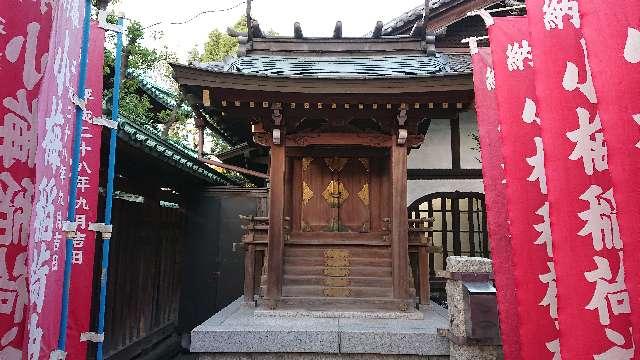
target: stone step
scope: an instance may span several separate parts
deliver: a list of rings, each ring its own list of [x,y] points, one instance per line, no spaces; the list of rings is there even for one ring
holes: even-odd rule
[[[340,278],[325,276],[306,276],[284,275],[284,286],[330,286],[340,282],[342,278],[347,282],[348,286],[363,287],[392,287],[392,277],[350,277]]]
[[[395,299],[375,298],[335,297],[282,297],[278,302],[278,308],[296,308],[314,311],[334,311],[339,308],[342,311],[374,311],[381,310],[404,311],[416,311],[414,307],[414,299],[404,301]]]
[[[284,274],[287,276],[320,276],[343,277],[392,277],[392,271],[391,267],[362,266],[352,267],[336,267],[314,266],[294,266],[284,265]]]
[[[373,299],[378,298],[391,298],[393,294],[392,288],[370,287],[335,287],[313,286],[284,286],[282,292],[282,296],[287,297],[292,297],[319,298],[323,297],[330,298],[340,297]]]
[[[390,258],[375,258],[353,257],[349,259],[327,259],[324,257],[311,257],[307,254],[304,256],[286,256],[284,262],[285,266],[327,266],[327,264],[330,266],[345,266],[356,267],[360,266],[381,267],[392,267],[392,262]]]

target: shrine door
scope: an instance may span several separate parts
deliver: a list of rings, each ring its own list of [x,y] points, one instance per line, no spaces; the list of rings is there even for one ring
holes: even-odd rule
[[[295,198],[300,200],[295,223],[293,227],[304,233],[318,232],[329,233],[370,233],[372,228],[371,193],[371,158],[345,157],[303,157],[295,160],[294,169],[300,175],[293,178],[300,179],[299,184],[293,184],[294,192],[300,191]]]

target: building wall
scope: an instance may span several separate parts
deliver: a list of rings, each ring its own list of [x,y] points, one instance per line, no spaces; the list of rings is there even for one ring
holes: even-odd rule
[[[474,136],[477,140],[478,131],[475,110],[471,109],[460,113],[457,120],[445,119],[432,119],[425,137],[425,141],[419,149],[411,151],[408,158],[408,169],[420,169],[424,171],[425,175],[418,178],[414,177],[408,181],[407,203],[410,204],[417,199],[430,193],[459,191],[464,192],[484,192],[482,179],[477,170],[481,169],[479,146]],[[455,151],[459,151],[459,167],[454,163]],[[459,141],[454,141],[456,136]],[[465,170],[476,170],[475,172]]]

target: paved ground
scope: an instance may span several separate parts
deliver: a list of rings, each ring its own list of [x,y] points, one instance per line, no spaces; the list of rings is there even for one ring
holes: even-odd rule
[[[375,318],[375,313],[365,313],[366,316],[358,318],[323,318],[303,316],[259,316],[255,309],[241,306],[243,299],[239,299],[192,331],[191,351],[206,353],[262,353],[266,352],[287,353],[364,354],[386,354],[449,355],[449,342],[437,334],[437,328],[448,328],[448,316],[445,310],[435,304],[428,310],[422,312],[422,319],[401,319]]]

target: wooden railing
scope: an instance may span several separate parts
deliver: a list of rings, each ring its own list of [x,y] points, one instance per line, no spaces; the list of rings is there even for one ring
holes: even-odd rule
[[[245,281],[244,286],[245,302],[254,303],[256,291],[260,286],[260,276],[262,272],[263,265],[266,260],[266,250],[268,242],[269,217],[248,216],[240,215],[244,232],[241,243],[234,244],[234,252],[239,245],[245,249]],[[429,254],[442,252],[442,248],[434,246],[432,238],[428,236],[432,230],[433,218],[408,219],[409,253],[417,253],[418,259],[416,273],[418,277],[417,288],[421,304],[428,305],[430,297],[429,272],[430,274],[429,259]],[[289,219],[285,218],[285,227]]]

